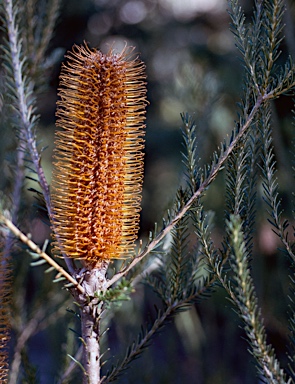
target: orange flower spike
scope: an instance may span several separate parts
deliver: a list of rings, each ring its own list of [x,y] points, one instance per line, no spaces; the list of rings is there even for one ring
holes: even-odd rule
[[[74,46],[73,51],[69,53],[67,64],[63,65],[60,80],[60,100],[57,104],[57,125],[63,129],[56,133],[56,144],[52,188],[52,221],[56,239],[55,252],[61,251],[69,257],[83,260],[86,266],[94,267],[102,260],[108,260],[128,255],[133,250],[138,230],[143,174],[144,125],[146,100],[145,66],[138,58],[128,59],[133,49],[125,49],[119,54],[115,54],[111,51],[105,55],[86,46]]]

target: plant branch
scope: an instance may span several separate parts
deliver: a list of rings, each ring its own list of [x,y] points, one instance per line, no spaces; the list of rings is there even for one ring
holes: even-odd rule
[[[102,308],[100,303],[96,308],[92,307],[86,306],[81,309],[81,325],[82,331],[83,353],[83,366],[85,370],[83,378],[83,384],[94,383],[100,383],[101,356],[100,347],[100,317]]]
[[[133,343],[126,356],[123,361],[112,370],[109,375],[102,377],[100,384],[104,384],[109,383],[117,379],[117,378],[121,373],[138,355],[142,353],[144,349],[148,344],[159,329],[163,326],[167,319],[175,313],[181,308],[189,304],[196,299],[204,294],[206,290],[214,284],[216,280],[216,276],[212,275],[210,279],[206,281],[204,285],[199,289],[192,294],[182,300],[176,300],[167,307],[162,314],[159,310],[157,319],[154,322],[152,326],[143,336],[138,343]]]
[[[21,195],[24,178],[24,152],[21,146],[22,144],[19,138],[19,144],[17,150],[17,159],[16,170],[14,175],[15,181],[13,187],[12,197],[13,205],[11,211],[11,221],[16,225],[21,199]],[[13,240],[11,236],[6,236],[5,243],[3,249],[4,257],[2,262],[6,263],[7,259],[10,255],[13,244]]]
[[[41,40],[38,47],[37,48],[34,59],[34,64],[35,66],[41,63],[41,62],[45,55],[45,52],[48,47],[50,41],[52,37],[53,32],[59,12],[58,13],[60,6],[61,0],[51,0],[48,5],[46,22],[43,28],[44,28],[42,32]]]
[[[78,350],[73,359],[72,358],[67,368],[58,381],[57,384],[62,384],[66,381],[65,380],[69,378],[69,377],[77,367],[77,361],[79,361],[81,359],[83,350],[83,345],[81,345]]]
[[[49,214],[51,213],[49,189],[42,167],[40,165],[40,157],[37,149],[36,142],[32,129],[38,117],[34,113],[34,107],[31,94],[33,86],[32,82],[27,82],[24,73],[25,60],[21,56],[21,42],[19,38],[19,33],[16,21],[17,12],[14,8],[11,0],[4,0],[3,5],[5,12],[5,16],[9,42],[10,55],[12,63],[12,69],[13,77],[17,99],[17,108],[22,125],[22,131],[27,143],[28,148],[37,173],[39,178],[40,185],[44,194],[44,197]]]
[[[232,152],[238,145],[241,139],[252,123],[256,114],[264,102],[273,98],[273,92],[268,92],[264,96],[260,95],[257,99],[256,102],[242,127],[240,129],[238,133],[232,140],[226,149],[221,154],[215,165],[212,166],[209,174],[201,184],[198,189],[167,225],[145,248],[142,252],[131,261],[130,264],[114,275],[107,283],[107,287],[109,287],[122,277],[126,275],[132,268],[154,249],[156,248],[163,239],[179,221],[190,209],[195,200],[200,197],[215,178]]]
[[[83,295],[85,291],[83,287],[67,272],[48,255],[44,252],[30,239],[13,224],[11,220],[7,219],[6,217],[1,214],[0,215],[0,219],[11,232],[25,244],[34,252],[36,253],[45,260],[49,264],[53,267],[71,283],[72,283]]]
[[[10,365],[10,373],[9,384],[16,384],[17,382],[21,364],[21,355],[23,350],[27,343],[30,338],[48,327],[56,322],[65,311],[63,306],[58,295],[53,296],[55,297],[48,297],[51,305],[54,304],[61,305],[57,310],[50,314],[47,311],[43,306],[39,307],[34,313],[33,317],[27,322],[17,334],[16,344],[14,348],[14,355],[12,361]]]
[[[35,101],[32,95],[34,87],[33,82],[28,80],[25,74],[26,60],[22,56],[22,48],[18,27],[16,22],[17,16],[17,9],[13,8],[12,0],[4,0],[3,5],[8,36],[8,49],[7,53],[11,62],[12,78],[14,86],[14,93],[16,100],[16,110],[18,113],[20,121],[20,135],[24,138],[33,163],[38,176],[39,183],[41,187],[49,216],[51,217],[52,213],[49,187],[42,167],[40,163],[41,159],[37,147],[36,140],[36,136],[34,131],[34,127],[38,118],[35,114]],[[63,256],[69,271],[73,274],[75,273],[75,269],[73,265],[73,261],[69,259],[63,252]]]
[[[288,254],[294,263],[295,260],[295,255],[292,247],[292,243],[288,238],[288,233],[287,229],[289,224],[287,220],[282,220],[282,214],[283,210],[281,206],[281,202],[279,198],[278,185],[278,180],[276,176],[276,172],[275,165],[276,163],[272,141],[270,120],[271,116],[271,109],[269,104],[267,103],[261,112],[261,125],[260,127],[262,139],[262,159],[263,165],[262,169],[263,173],[263,178],[264,200],[268,206],[269,220],[270,224],[274,227],[274,232],[278,235]]]
[[[231,266],[234,273],[233,275],[235,295],[231,294],[231,298],[238,309],[239,314],[245,325],[244,328],[248,338],[251,349],[250,351],[257,361],[259,372],[264,376],[268,383],[277,384],[282,384],[287,383],[285,371],[281,367],[275,355],[273,348],[266,340],[266,334],[260,310],[258,309],[257,298],[248,263],[247,251],[242,230],[242,223],[239,215],[231,215],[230,219],[227,223],[230,239],[232,245]]]
[[[109,383],[115,380],[120,374],[136,356],[140,354],[148,343],[158,330],[165,322],[167,318],[171,315],[176,308],[177,304],[169,306],[160,316],[160,311],[158,317],[153,324],[151,328],[144,336],[138,344],[134,342],[128,354],[124,360],[118,365],[116,365],[116,368],[111,372],[109,376],[104,376],[101,381],[101,384],[104,383],[104,384]]]

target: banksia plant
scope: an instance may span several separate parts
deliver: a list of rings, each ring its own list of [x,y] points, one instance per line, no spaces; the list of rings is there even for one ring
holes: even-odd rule
[[[87,266],[95,267],[102,261],[129,255],[134,247],[138,229],[143,174],[144,120],[146,100],[146,89],[143,63],[137,58],[131,59],[132,49],[126,48],[118,55],[111,50],[106,55],[95,49],[90,49],[86,44],[82,46],[74,46],[73,50],[67,57],[69,62],[63,66],[60,78],[60,99],[57,110],[57,125],[63,129],[57,133],[52,188],[52,222],[57,241],[55,249],[70,258],[79,259]]]
[[[51,218],[55,239],[55,253],[62,253],[68,264],[70,259],[79,259],[85,268],[79,277],[84,293],[73,291],[76,301],[80,306],[83,347],[83,365],[85,369],[84,382],[98,383],[100,379],[100,332],[99,321],[103,308],[94,297],[105,292],[108,261],[115,258],[126,257],[132,253],[138,230],[143,172],[144,125],[146,100],[146,89],[143,63],[137,58],[132,58],[133,49],[125,47],[121,53],[115,54],[112,49],[106,55],[95,49],[90,49],[86,44],[82,46],[75,46],[67,56],[68,62],[63,65],[60,80],[60,100],[57,105],[57,126],[62,128],[56,135],[56,144],[52,187]]]
[[[85,45],[74,47],[62,68],[56,124],[61,129],[56,133],[53,177],[51,189],[46,181],[36,140],[37,106],[34,94],[41,89],[36,80],[48,64],[45,54],[59,6],[59,0],[49,0],[45,19],[32,12],[36,5],[43,11],[43,1],[4,0],[1,4],[7,33],[3,49],[6,59],[3,94],[7,92],[13,107],[10,118],[12,126],[16,126],[16,147],[15,176],[9,198],[14,206],[7,215],[0,211],[0,224],[6,235],[0,245],[0,293],[2,298],[0,308],[0,382],[6,382],[8,371],[7,353],[8,331],[11,324],[16,344],[8,383],[35,382],[25,349],[29,338],[50,325],[60,314],[59,302],[51,303],[58,295],[53,292],[36,298],[37,306],[19,283],[21,300],[14,300],[20,316],[9,316],[10,295],[19,289],[15,279],[11,290],[10,254],[17,255],[9,231],[19,240],[35,261],[30,264],[35,267],[45,263],[50,265],[44,272],[56,271],[54,282],[66,281],[65,288],[74,296],[75,310],[69,309],[80,321],[75,344],[69,336],[67,352],[70,359],[54,379],[57,383],[107,384],[115,381],[146,348],[157,333],[172,317],[211,295],[218,285],[223,287],[241,320],[251,355],[255,361],[260,382],[288,384],[295,382],[295,342],[294,269],[295,265],[294,242],[289,230],[294,219],[294,213],[290,221],[284,219],[279,192],[279,179],[276,175],[276,158],[272,138],[273,99],[295,91],[295,64],[288,58],[282,68],[278,67],[284,20],[285,1],[281,0],[256,1],[252,20],[249,25],[238,0],[229,0],[229,11],[237,46],[242,56],[245,74],[238,118],[229,136],[212,155],[212,161],[202,166],[197,144],[199,140],[198,121],[187,114],[182,114],[184,145],[183,157],[186,177],[177,190],[172,208],[167,211],[160,230],[158,225],[137,253],[133,252],[138,230],[143,171],[144,123],[147,102],[144,65],[134,54],[132,48],[125,47],[120,54],[111,49],[106,55]],[[290,340],[289,367],[276,355],[274,347],[269,343],[263,319],[264,305],[261,310],[252,273],[251,260],[260,256],[256,250],[263,204],[258,204],[260,196],[266,202],[270,222],[290,260]],[[129,299],[138,281],[144,281],[157,296],[158,308],[121,357],[116,355],[117,348],[107,355],[111,343],[101,342],[102,335],[107,333],[111,321],[120,321],[121,316],[110,316],[112,303]],[[52,223],[54,254],[65,259],[66,269],[47,253],[47,240],[41,248],[19,229],[19,210],[25,208],[21,192],[27,170],[36,173],[39,191],[31,188],[41,199],[40,209],[44,202]],[[221,247],[215,245],[213,227],[214,215],[204,209],[212,202],[203,198],[224,168],[227,168],[224,224]],[[174,368],[170,364],[163,380],[184,381],[187,373],[181,378],[180,363]],[[119,268],[107,273],[109,261],[134,255]],[[198,369],[186,377],[206,382],[201,372],[210,372],[197,363]],[[212,383],[217,376],[225,383],[224,362],[207,381]],[[28,285],[29,289],[36,286],[41,295],[47,288],[39,276],[35,283]],[[26,11],[26,20],[35,22],[21,23],[18,8]],[[83,377],[71,378],[74,368],[81,368]],[[23,283],[24,268],[14,274]],[[204,358],[203,347],[198,338],[199,357]],[[21,314],[30,300],[32,309]],[[124,334],[124,323],[119,323],[120,334]],[[234,355],[240,349],[233,344]],[[25,24],[26,30],[19,28],[19,24]],[[18,376],[26,370],[26,378]],[[62,328],[54,339],[61,337]],[[183,346],[187,343],[182,332]],[[151,372],[142,380],[149,380]],[[136,324],[136,313],[131,322]]]

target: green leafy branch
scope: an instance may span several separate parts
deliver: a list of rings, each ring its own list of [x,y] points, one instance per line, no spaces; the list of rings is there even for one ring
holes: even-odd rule
[[[102,293],[100,292],[96,292],[94,293],[94,297],[99,301],[103,301],[105,306],[109,306],[110,304],[115,302],[120,303],[124,301],[130,300],[130,294],[135,291],[130,281],[123,278],[115,287],[109,289]]]
[[[255,292],[255,290],[248,263],[247,249],[244,240],[244,235],[242,229],[242,223],[240,217],[232,214],[227,224],[231,246],[231,250],[230,263],[233,273],[231,277],[233,284],[227,283],[224,279],[219,280],[226,289],[230,296],[231,300],[237,308],[239,315],[244,323],[244,328],[248,338],[252,354],[255,358],[258,364],[258,371],[266,379],[268,383],[278,384],[291,383],[291,379],[287,380],[285,372],[281,369],[272,346],[267,343],[266,338],[266,334],[260,311],[258,308],[258,301]]]
[[[214,276],[212,279],[207,279],[191,290],[190,294],[184,295],[183,299],[176,299],[172,302],[170,302],[164,310],[158,310],[156,318],[151,326],[147,330],[143,329],[139,334],[136,341],[129,347],[123,360],[119,363],[115,364],[109,372],[102,378],[101,383],[108,383],[114,381],[128,368],[129,364],[141,354],[148,346],[152,339],[170,319],[174,315],[181,311],[188,309],[190,305],[200,299],[208,297],[215,282]]]
[[[6,62],[6,68],[8,75],[8,84],[15,111],[19,119],[19,126],[20,138],[25,144],[31,156],[32,161],[36,170],[46,203],[49,214],[50,212],[50,201],[49,188],[42,168],[40,165],[40,158],[36,144],[36,139],[35,128],[38,118],[35,112],[36,107],[35,102],[35,98],[33,95],[34,84],[25,74],[27,63],[22,47],[18,20],[20,16],[18,4],[13,5],[12,0],[3,0],[2,8],[3,7],[5,23],[7,30],[8,41],[2,48],[5,54]]]
[[[268,213],[270,217],[268,220],[273,227],[274,231],[281,240],[290,258],[295,262],[295,257],[292,245],[288,237],[288,233],[287,229],[289,225],[288,220],[282,218],[282,212],[278,189],[278,182],[276,176],[276,165],[272,142],[270,121],[271,113],[270,105],[267,103],[261,111],[261,117],[259,121],[259,128],[261,132],[261,138],[263,151],[261,155],[263,164],[262,172],[263,174],[263,178],[264,200],[268,207]]]
[[[61,2],[60,0],[48,0],[40,3],[38,0],[28,0],[23,4],[24,22],[25,26],[23,35],[25,36],[24,42],[28,60],[29,68],[32,77],[42,77],[42,72],[46,70],[46,51],[52,38],[54,30],[59,13]],[[36,12],[37,10],[38,17],[36,17]]]
[[[164,238],[172,229],[175,225],[191,208],[196,200],[200,198],[208,187],[215,179],[218,174],[223,167],[227,159],[235,148],[240,144],[240,141],[251,125],[258,111],[264,102],[274,97],[271,92],[263,96],[261,94],[252,109],[245,123],[240,129],[233,131],[229,144],[223,143],[221,146],[219,154],[213,154],[213,160],[210,166],[206,167],[202,174],[200,176],[200,183],[195,193],[187,200],[185,204],[167,224],[165,228],[158,234],[154,237],[152,241],[147,244],[143,251],[132,260],[129,265],[124,267],[122,270],[117,273],[108,281],[107,286],[109,287],[122,277],[126,275],[132,268],[161,243]]]
[[[199,250],[193,249],[189,250],[190,243],[189,238],[189,227],[190,215],[185,215],[175,226],[171,232],[170,245],[159,251],[158,257],[159,261],[158,266],[152,273],[145,276],[145,281],[162,300],[164,309],[158,310],[156,318],[148,329],[142,329],[135,342],[128,348],[125,357],[121,363],[117,364],[107,373],[102,382],[105,383],[116,380],[121,373],[128,367],[132,360],[138,357],[149,344],[156,333],[169,321],[171,317],[181,311],[188,310],[193,303],[208,298],[212,293],[216,280],[216,276],[208,273],[200,268],[201,259]],[[184,194],[181,189],[178,193],[175,205],[178,210],[184,202]]]

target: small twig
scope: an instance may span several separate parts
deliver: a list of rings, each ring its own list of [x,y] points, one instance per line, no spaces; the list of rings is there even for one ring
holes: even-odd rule
[[[35,315],[24,327],[22,331],[18,336],[14,354],[12,362],[10,368],[10,373],[11,371],[10,377],[9,384],[16,384],[21,363],[21,353],[25,345],[30,337],[38,331],[38,324],[40,320],[40,318],[43,314],[43,312],[39,310]]]
[[[48,310],[43,306],[39,307],[35,312],[34,310],[34,315],[28,322],[23,325],[20,331],[16,330],[17,336],[16,340],[16,344],[14,348],[14,355],[12,360],[10,364],[10,373],[9,384],[16,384],[18,380],[18,376],[20,371],[21,359],[21,355],[22,351],[30,338],[48,327],[56,322],[64,312],[64,307],[62,304],[57,310],[50,314],[48,314]],[[54,297],[48,296],[47,298],[51,306],[56,305],[61,305],[60,296],[55,295]]]
[[[15,180],[13,188],[12,198],[13,204],[11,212],[11,221],[16,224],[17,222],[17,216],[19,212],[19,207],[20,207],[22,187],[24,179],[25,174],[24,173],[24,152],[22,149],[22,143],[20,139],[17,150],[17,157],[16,170],[14,176],[14,180]],[[13,240],[11,236],[7,236],[4,243],[3,252],[4,256],[2,262],[6,263],[7,259],[10,255],[13,245]]]
[[[58,17],[61,0],[52,0],[52,1],[48,3],[47,7],[49,8],[46,10],[48,13],[45,25],[44,25],[42,33],[41,40],[39,44],[40,45],[36,47],[36,52],[33,58],[34,58],[34,62],[33,64],[35,67],[39,65],[44,58],[46,49],[48,48],[49,43],[52,38],[53,33],[56,22],[57,17]],[[40,23],[44,22],[44,20],[43,19]]]
[[[62,384],[72,373],[77,367],[77,363],[73,360],[71,360],[70,363],[65,371],[62,375],[57,384]],[[76,361],[78,361],[82,359],[83,346],[81,345],[78,350],[74,357]]]
[[[31,240],[22,232],[7,218],[1,214],[0,215],[0,219],[12,233],[31,249],[32,251],[36,253],[45,260],[70,282],[71,283],[72,283],[83,295],[85,291],[83,287],[67,272],[48,255],[44,252]]]

